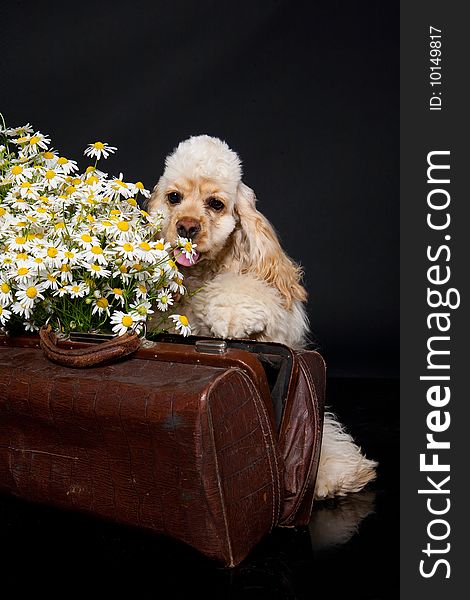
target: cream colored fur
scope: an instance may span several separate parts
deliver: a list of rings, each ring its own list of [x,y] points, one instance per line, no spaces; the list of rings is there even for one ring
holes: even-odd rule
[[[301,283],[301,270],[285,253],[271,224],[256,208],[256,199],[253,190],[241,181],[242,172],[240,158],[224,142],[216,138],[203,135],[184,140],[166,160],[164,173],[156,185],[148,205],[149,213],[163,212],[163,236],[173,244],[177,237],[177,224],[189,220],[200,225],[200,230],[194,238],[201,255],[197,263],[191,267],[182,269],[187,287],[199,292],[185,299],[184,311],[189,317],[193,334],[229,338],[247,338],[284,343],[293,348],[301,348],[306,344],[308,333],[308,321],[305,308],[306,292]],[[326,498],[358,491],[375,477],[375,462],[367,459],[331,413],[326,413],[322,449],[316,485],[316,498]],[[170,203],[168,195],[177,191],[182,200],[175,204]],[[210,201],[215,198],[224,204],[221,210],[211,208]]]

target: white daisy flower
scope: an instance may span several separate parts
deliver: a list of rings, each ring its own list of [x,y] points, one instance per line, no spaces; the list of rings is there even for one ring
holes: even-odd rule
[[[102,297],[101,297],[97,299],[96,299],[93,304],[94,304],[92,312],[92,314],[98,313],[100,316],[104,313],[108,316],[110,316],[110,311],[109,302],[106,298]]]
[[[90,233],[84,232],[79,235],[75,240],[80,246],[86,250],[90,250],[94,246],[99,246],[99,241],[97,237],[93,235],[90,235]]]
[[[0,280],[0,306],[5,307],[9,305],[13,300],[12,289],[10,283],[4,280]]]
[[[25,266],[20,266],[13,270],[12,275],[18,283],[22,284],[29,280],[34,273],[32,271],[29,267]]]
[[[83,254],[83,259],[89,263],[93,262],[97,262],[102,265],[107,265],[108,259],[105,257],[103,248],[98,244],[96,244],[85,250]]]
[[[130,198],[134,193],[134,188],[133,184],[127,183],[123,181],[123,175],[121,172],[118,178],[113,178],[113,180],[107,184],[107,189],[108,193],[112,194],[116,194],[124,197],[125,198]]]
[[[22,302],[16,302],[11,306],[12,312],[13,312],[27,319],[31,318],[31,309],[26,303]]]
[[[49,289],[56,290],[59,288],[59,283],[57,275],[54,275],[50,273],[49,272],[46,278],[43,282],[45,289]]]
[[[57,188],[64,183],[64,179],[58,172],[53,169],[47,169],[44,175],[42,180],[44,181],[45,185],[49,190]]]
[[[141,302],[137,302],[130,305],[131,310],[132,308],[132,313],[136,313],[142,320],[146,320],[148,316],[154,313],[151,307],[151,303],[148,301]]]
[[[10,170],[9,176],[10,176],[16,184],[20,184],[28,179],[32,178],[34,172],[32,168],[25,167],[20,164],[15,164]]]
[[[55,296],[62,297],[68,294],[68,291],[67,286],[60,286],[62,287],[58,287],[53,291],[53,295]]]
[[[65,173],[67,175],[74,172],[78,170],[77,162],[76,161],[70,160],[65,157],[59,157],[56,164],[60,167],[61,172]]]
[[[123,335],[130,329],[136,329],[136,326],[140,324],[141,319],[139,315],[129,313],[125,313],[121,311],[115,311],[111,317],[111,324],[114,325],[111,330],[119,335]]]
[[[42,153],[42,157],[44,161],[44,165],[48,168],[53,168],[57,164],[58,156],[59,155],[55,154],[52,150],[48,150]]]
[[[38,183],[32,183],[28,181],[23,181],[19,187],[19,191],[21,199],[31,199],[35,200],[39,197],[38,188]],[[14,202],[14,206],[21,203],[18,198],[15,204]]]
[[[38,153],[39,151],[47,149],[48,145],[51,139],[37,131],[34,135],[29,135],[21,137],[12,141],[20,145],[25,156],[31,156]]]
[[[177,274],[179,275],[177,276],[171,280],[168,284],[169,289],[174,293],[184,295],[186,291],[184,286],[183,285],[183,279],[181,274]]]
[[[1,305],[0,306],[0,324],[4,326],[11,316],[11,311],[8,310]]]
[[[14,251],[23,251],[30,248],[30,244],[26,236],[25,236],[19,235],[21,236],[16,236],[9,244],[9,250]]]
[[[25,135],[33,133],[34,130],[31,124],[27,123],[26,125],[20,127],[12,128],[8,128],[2,131],[9,137],[25,136]]]
[[[160,257],[165,257],[169,254],[168,253],[171,248],[171,244],[169,242],[165,242],[163,238],[161,238],[152,244],[152,249],[158,252]]]
[[[88,145],[88,146],[84,152],[85,156],[94,157],[98,160],[103,156],[106,160],[110,154],[114,153],[118,148],[110,146],[105,142],[98,141]]]
[[[106,269],[101,265],[98,263],[92,263],[90,264],[86,264],[85,266],[87,270],[88,270],[92,277],[97,278],[103,277],[108,278],[110,277],[111,273],[108,269]]]
[[[124,283],[128,283],[129,282],[131,278],[131,274],[129,272],[129,267],[125,264],[121,263],[120,265],[119,262],[119,258],[116,262],[117,267],[112,274],[113,278],[120,278]]]
[[[114,300],[116,300],[122,305],[120,306],[124,306],[125,299],[124,296],[124,292],[121,288],[115,287],[114,288],[110,288],[107,293],[107,297],[112,296]]]
[[[133,261],[138,259],[139,253],[138,248],[130,242],[125,242],[116,245],[115,250],[118,254],[118,255],[123,257],[129,261]]]
[[[45,289],[43,284],[36,281],[30,279],[21,284],[15,294],[15,296],[20,304],[25,305],[27,308],[32,309],[35,303],[40,300],[44,300],[44,297],[42,293]]]
[[[175,326],[176,331],[186,337],[191,334],[191,329],[187,317],[183,315],[170,315],[170,317],[173,321]]]
[[[163,289],[158,295],[156,300],[157,304],[157,308],[162,311],[167,311],[170,306],[173,305],[173,298],[171,294],[168,289]]]
[[[86,283],[74,281],[66,287],[68,292],[72,298],[82,297],[88,294],[90,290],[89,286]]]
[[[62,261],[70,265],[76,265],[82,262],[84,257],[83,252],[78,251],[72,248],[65,248],[62,253]]]
[[[26,331],[35,332],[39,330],[39,327],[36,325],[31,321],[24,321],[23,325]]]
[[[148,290],[145,284],[146,283],[140,282],[137,286],[135,290],[136,298],[139,299],[146,299],[148,294]]]
[[[141,181],[139,181],[134,184],[137,189],[141,195],[142,194],[145,198],[149,198],[150,196],[150,191],[146,189]]]
[[[63,262],[63,256],[65,248],[59,244],[55,246],[51,245],[47,246],[44,254],[47,265],[52,268],[57,268],[61,266]]]
[[[63,285],[66,282],[71,283],[73,279],[72,268],[67,264],[62,264],[58,272],[60,274],[60,278]]]

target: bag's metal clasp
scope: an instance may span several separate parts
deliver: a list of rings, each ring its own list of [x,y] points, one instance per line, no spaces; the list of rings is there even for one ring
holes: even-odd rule
[[[206,340],[199,340],[195,342],[196,351],[201,353],[218,354],[224,354],[227,350],[227,343],[222,340],[214,340],[208,339]]]

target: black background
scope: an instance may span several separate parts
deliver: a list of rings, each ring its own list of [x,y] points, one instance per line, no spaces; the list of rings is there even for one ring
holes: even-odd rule
[[[1,74],[0,109],[11,126],[30,121],[38,129],[51,135],[55,147],[71,158],[79,157],[87,143],[100,139],[118,147],[120,152],[107,163],[107,171],[153,186],[162,171],[164,158],[182,138],[203,132],[223,138],[243,157],[245,182],[255,189],[261,209],[275,226],[288,253],[305,267],[312,330],[319,340],[333,376],[397,376],[398,370],[398,199],[399,6],[397,2],[313,2],[270,0],[221,2],[216,0],[162,2],[137,0],[133,2],[2,2],[0,48]]]

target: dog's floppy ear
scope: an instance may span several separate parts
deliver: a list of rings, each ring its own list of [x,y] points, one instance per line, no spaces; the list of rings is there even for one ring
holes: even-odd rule
[[[143,207],[147,212],[151,213],[157,211],[162,205],[164,199],[163,194],[163,190],[162,192],[163,187],[162,183],[163,177],[161,177],[153,189],[151,194]]]
[[[302,275],[301,268],[290,259],[282,249],[277,236],[271,224],[255,207],[256,200],[254,191],[240,181],[237,190],[235,209],[238,214],[240,223],[240,229],[236,238],[236,249],[237,258],[240,262],[242,272],[250,272],[277,288],[283,297],[285,306],[290,309],[293,300],[306,301],[306,290],[300,283]]]

